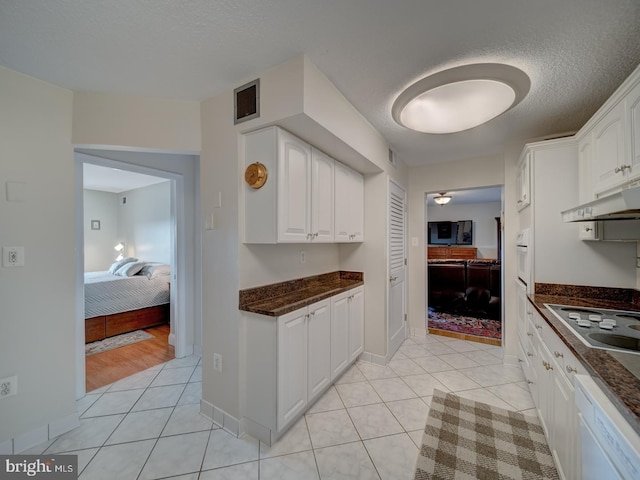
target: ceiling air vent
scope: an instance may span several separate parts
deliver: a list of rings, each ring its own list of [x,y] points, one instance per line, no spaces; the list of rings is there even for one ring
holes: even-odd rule
[[[260,78],[239,87],[234,90],[234,124],[236,124],[260,117]]]

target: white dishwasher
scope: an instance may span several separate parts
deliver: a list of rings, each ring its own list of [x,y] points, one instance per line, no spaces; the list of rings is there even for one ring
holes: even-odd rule
[[[582,375],[575,375],[574,379],[575,387],[575,398],[580,424],[581,460],[582,480],[640,480],[640,437],[631,427],[590,376]]]

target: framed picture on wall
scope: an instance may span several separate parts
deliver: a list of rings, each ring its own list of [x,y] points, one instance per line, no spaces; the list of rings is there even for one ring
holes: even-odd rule
[[[100,220],[91,220],[91,230],[100,230]]]

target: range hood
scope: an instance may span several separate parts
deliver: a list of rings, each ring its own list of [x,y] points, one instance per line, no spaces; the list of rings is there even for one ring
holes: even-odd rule
[[[571,209],[561,212],[563,221],[566,222],[576,222],[600,220],[631,220],[640,219],[640,186],[636,185],[611,195],[583,204]]]

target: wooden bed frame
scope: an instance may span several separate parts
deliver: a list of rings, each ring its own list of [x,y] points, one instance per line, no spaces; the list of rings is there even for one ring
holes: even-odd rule
[[[85,344],[116,335],[150,327],[165,323],[169,323],[170,314],[169,303],[166,304],[132,311],[85,319]]]

